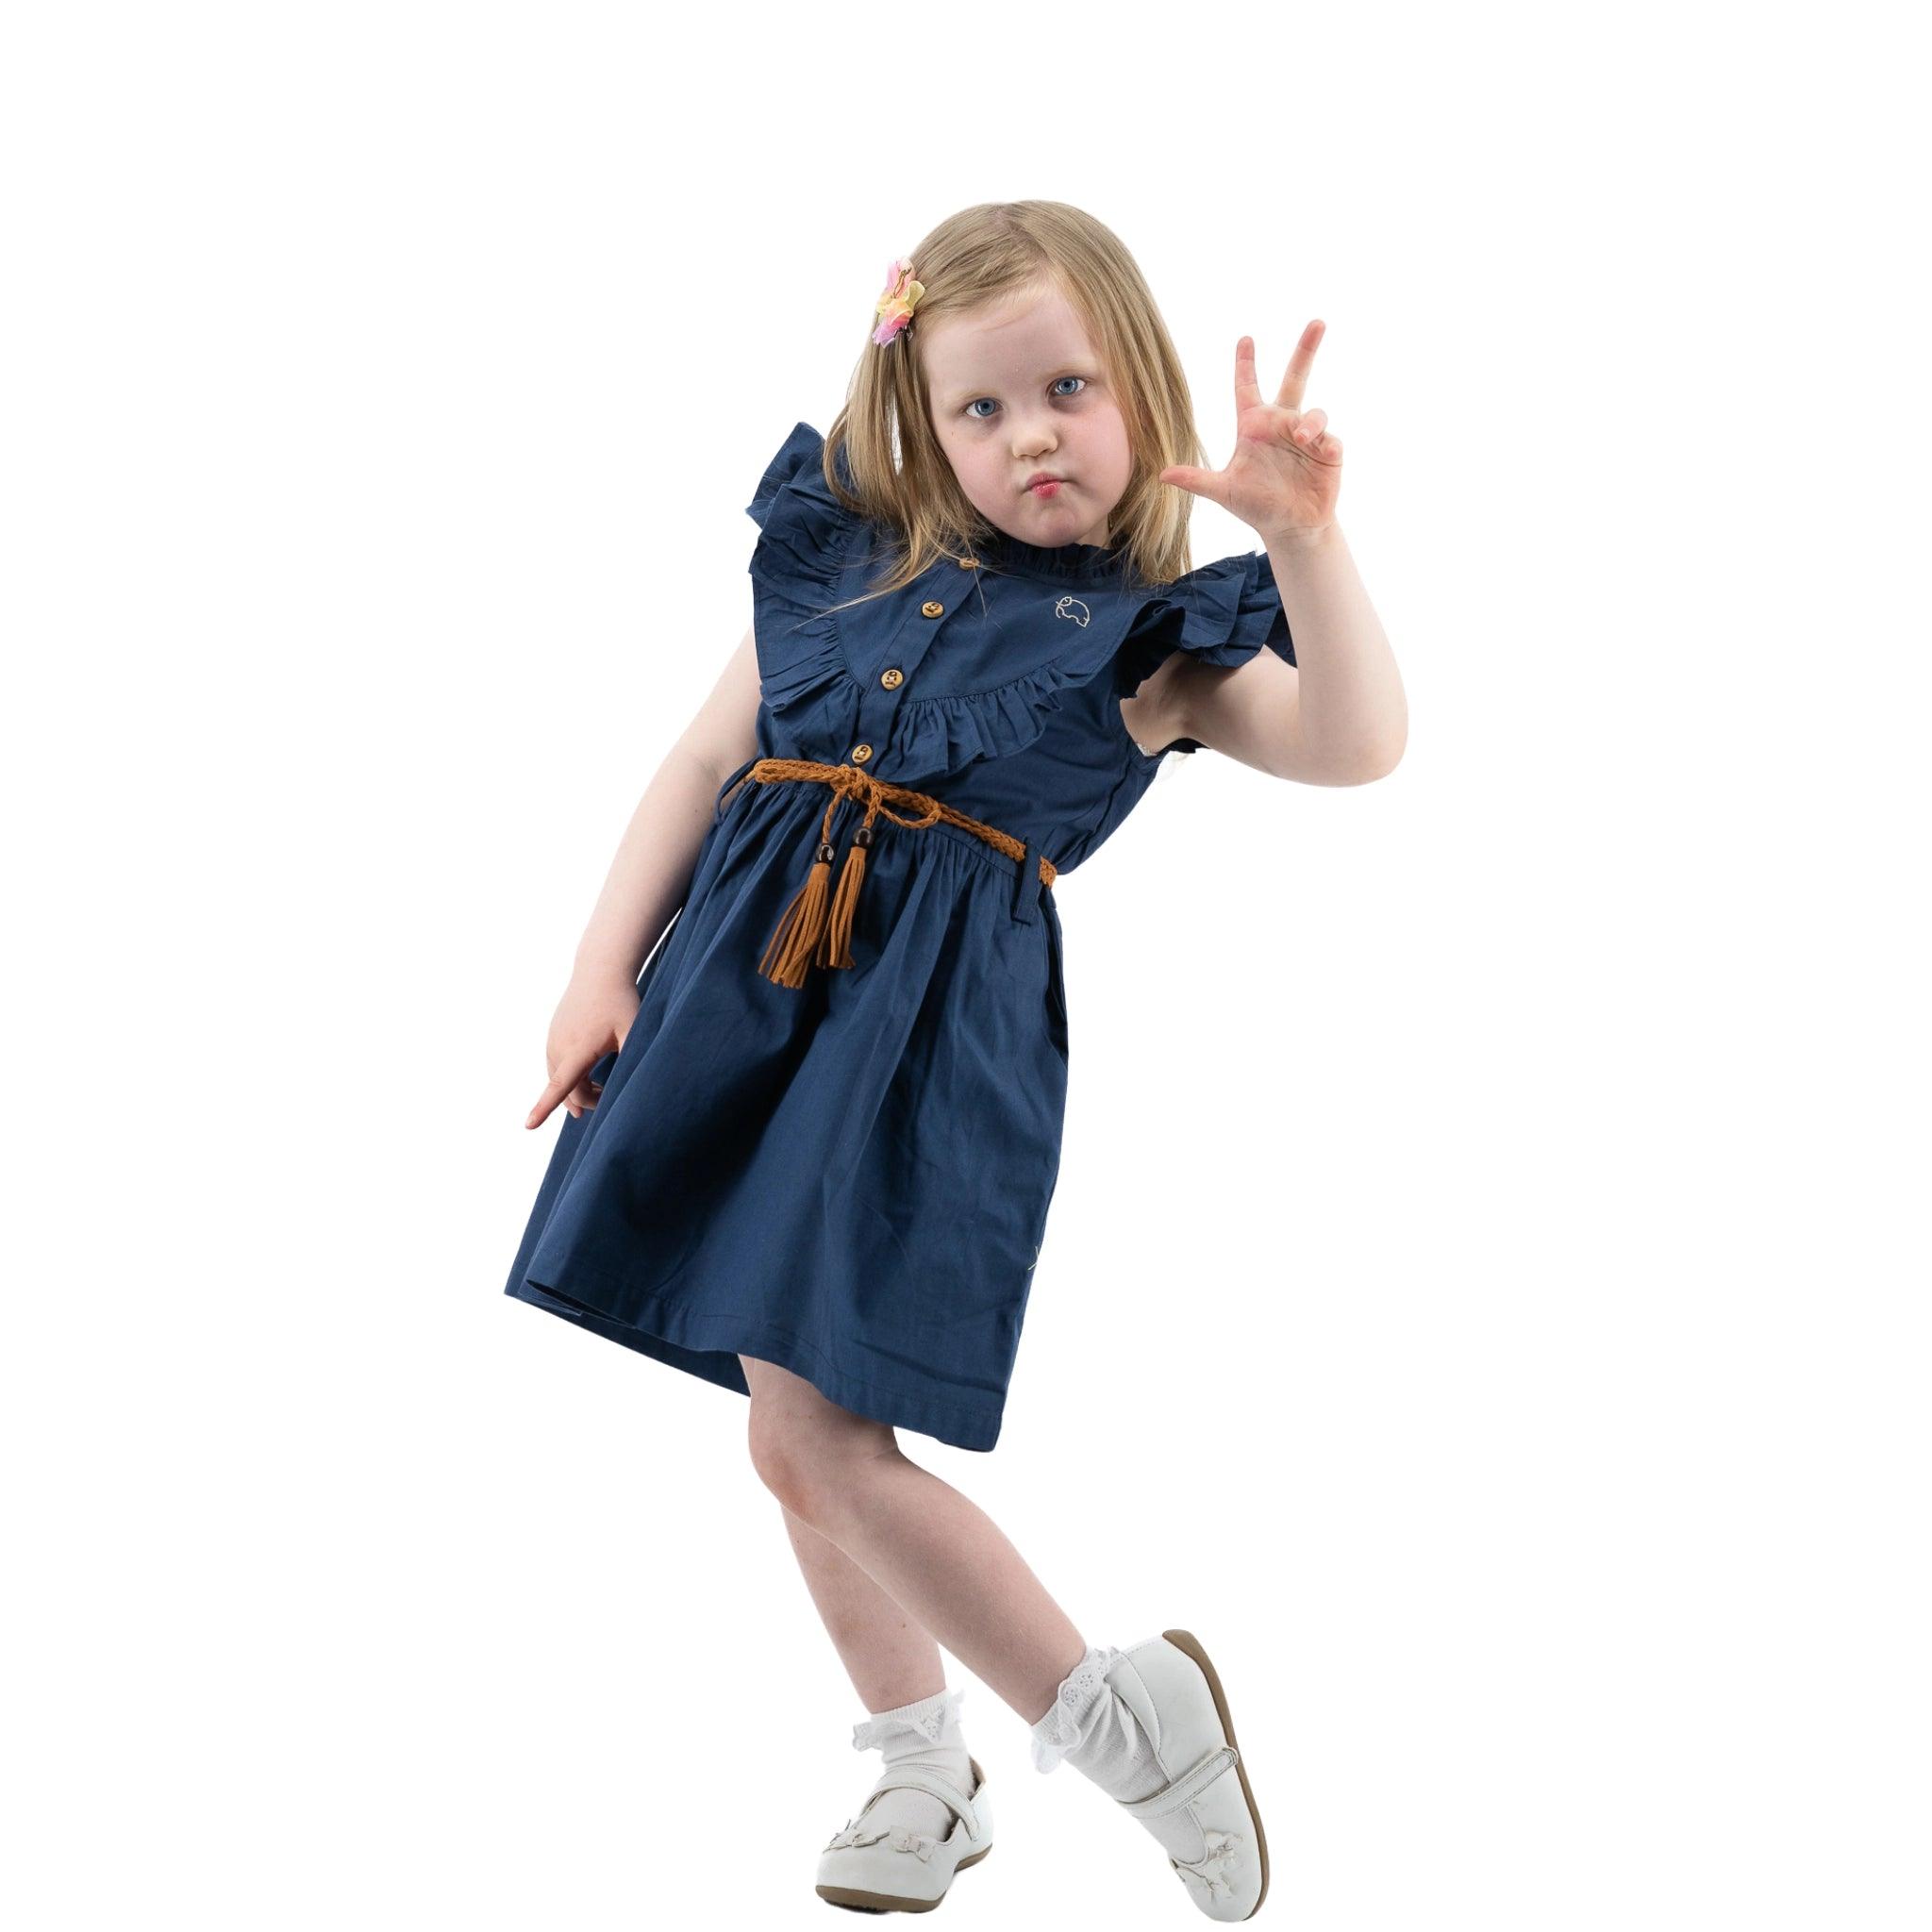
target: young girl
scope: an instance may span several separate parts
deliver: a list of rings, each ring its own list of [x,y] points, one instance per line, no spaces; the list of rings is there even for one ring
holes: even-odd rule
[[[976,1451],[993,1448],[1057,1174],[1069,1058],[1058,884],[1125,820],[1167,755],[1214,747],[1277,776],[1354,785],[1388,773],[1406,735],[1401,682],[1335,521],[1341,445],[1301,400],[1323,325],[1307,325],[1273,402],[1257,390],[1250,338],[1236,348],[1237,448],[1224,470],[1204,469],[1180,362],[1135,262],[1105,225],[1068,205],[1030,200],[965,209],[892,264],[848,403],[824,437],[798,423],[757,485],[753,630],[642,798],[586,934],[548,1040],[549,1081],[525,1124],[568,1108],[506,1292],[748,1398],[751,1462],[776,1498],[809,1591],[868,1714],[852,1741],[881,1750],[886,1770],[819,1858],[818,1894],[844,1907],[926,1910],[991,1846],[985,1773],[966,1749],[941,1644],[1029,1724],[1037,1767],[1071,1760],[1148,1830],[1208,1917],[1246,1919],[1266,1892],[1266,1843],[1220,1678],[1197,1640],[1175,1628],[1125,1650],[1088,1642],[996,1526],[962,1494],[904,1455],[897,1428]],[[1258,531],[1266,549],[1187,569],[1191,495],[1214,499]]]

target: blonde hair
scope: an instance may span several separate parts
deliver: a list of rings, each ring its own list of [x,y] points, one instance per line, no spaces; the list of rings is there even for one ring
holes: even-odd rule
[[[1191,493],[1158,482],[1163,467],[1205,462],[1180,360],[1139,266],[1112,231],[1087,212],[1060,201],[1028,200],[974,205],[944,219],[908,252],[924,294],[898,337],[881,347],[868,339],[847,397],[825,435],[823,461],[826,484],[848,508],[897,534],[904,548],[867,597],[896,591],[939,561],[969,556],[992,530],[962,492],[932,426],[929,391],[915,346],[922,324],[1047,285],[1058,288],[1083,321],[1124,422],[1133,459],[1128,484],[1111,517],[1111,544],[1135,582],[1163,585],[1188,571]],[[839,471],[841,452],[852,487]]]

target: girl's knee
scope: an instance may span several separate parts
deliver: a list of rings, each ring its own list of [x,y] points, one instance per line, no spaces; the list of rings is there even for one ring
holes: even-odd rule
[[[789,1376],[781,1383],[759,1372],[772,1367],[745,1359],[751,1394],[747,1439],[751,1459],[762,1483],[791,1512],[818,1528],[850,1511],[862,1495],[869,1467],[883,1454],[897,1451],[891,1428],[844,1409],[813,1391],[804,1397],[794,1386],[801,1379]]]
[[[764,1486],[789,1511],[816,1527],[824,1518],[829,1504],[834,1481],[824,1464],[797,1432],[762,1418],[755,1401],[748,1437],[753,1466]]]

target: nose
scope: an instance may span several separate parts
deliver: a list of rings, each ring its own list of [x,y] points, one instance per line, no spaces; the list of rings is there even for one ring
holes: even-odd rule
[[[1014,435],[1013,446],[1016,458],[1022,460],[1034,460],[1057,448],[1057,440],[1046,424],[1024,425],[1020,432]]]

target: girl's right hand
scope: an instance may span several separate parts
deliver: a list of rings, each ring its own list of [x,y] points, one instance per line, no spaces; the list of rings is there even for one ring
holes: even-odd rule
[[[574,1117],[597,1105],[602,1084],[588,1078],[588,1069],[606,1055],[621,1049],[641,1002],[636,984],[625,979],[580,981],[573,978],[553,1017],[546,1044],[546,1060],[551,1078],[525,1121],[526,1129],[538,1127],[562,1100]]]

